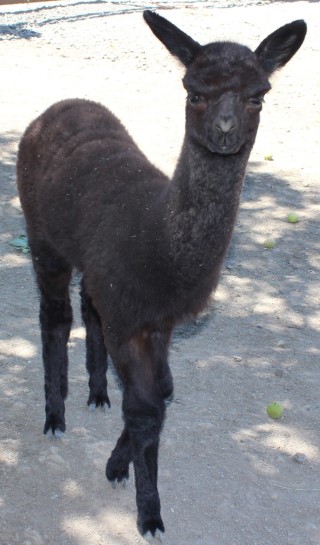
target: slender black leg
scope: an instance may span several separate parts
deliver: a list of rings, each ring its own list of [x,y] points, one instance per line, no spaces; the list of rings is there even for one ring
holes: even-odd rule
[[[125,421],[128,428],[135,474],[136,496],[138,515],[138,529],[143,536],[149,533],[154,536],[158,530],[164,533],[164,527],[160,512],[161,507],[159,495],[157,487],[158,457],[159,438],[165,413],[165,407],[164,402],[161,396],[154,396],[153,400],[148,399],[148,401],[141,399],[140,395],[132,391],[124,392],[123,410]]]
[[[30,246],[40,291],[40,322],[42,342],[42,351],[44,368],[46,408],[46,420],[44,428],[44,434],[50,431],[57,437],[65,431],[65,401],[68,391],[68,365],[67,344],[72,322],[72,311],[69,296],[69,286],[71,275],[71,269],[62,258],[44,244],[36,244],[31,242]]]
[[[160,500],[157,487],[159,438],[165,415],[165,399],[172,395],[173,387],[171,374],[167,361],[168,346],[170,337],[170,333],[144,333],[138,337],[134,338],[111,352],[117,370],[124,386],[123,403],[123,415],[125,423],[125,427],[107,464],[106,473],[108,479],[113,483],[127,478],[129,462],[133,461],[134,466],[138,515],[138,529],[143,536],[154,535],[165,531],[160,512]]]
[[[66,427],[64,418],[65,408],[64,400],[66,399],[68,391],[68,365],[67,346],[72,320],[72,312],[69,299],[61,300],[56,300],[51,298],[47,295],[41,294],[40,317],[42,339],[44,368],[45,374],[46,421],[44,428],[45,435],[50,429],[57,437],[60,432],[64,432]]]
[[[150,352],[155,361],[156,369],[158,369],[157,381],[160,392],[163,398],[166,402],[172,399],[173,392],[173,384],[171,372],[167,360],[167,356],[170,337],[170,333],[162,333],[156,332],[150,335],[149,343],[150,345]],[[130,444],[130,439],[127,427],[125,426],[123,431],[117,442],[116,446],[111,455],[106,468],[106,475],[108,479],[114,486],[119,482],[123,482],[124,485],[129,476],[129,465],[132,460],[132,454]],[[150,478],[156,485],[157,481],[157,464],[152,463],[158,458],[158,443],[146,449],[146,457],[149,463],[150,469]]]
[[[90,391],[88,401],[88,406],[93,408],[100,406],[104,408],[107,404],[110,408],[110,403],[107,391],[107,380],[106,376],[107,370],[107,351],[104,342],[100,317],[92,304],[91,299],[87,293],[85,287],[83,280],[81,286],[81,306],[82,316],[86,329],[86,365],[89,376],[89,387]]]

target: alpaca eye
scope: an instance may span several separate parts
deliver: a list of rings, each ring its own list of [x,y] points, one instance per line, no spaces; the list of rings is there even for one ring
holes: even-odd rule
[[[188,99],[189,103],[193,104],[194,105],[201,103],[204,99],[201,95],[195,94],[193,95],[188,95]]]
[[[262,97],[252,97],[249,99],[249,103],[255,106],[261,106],[264,101],[264,98]]]

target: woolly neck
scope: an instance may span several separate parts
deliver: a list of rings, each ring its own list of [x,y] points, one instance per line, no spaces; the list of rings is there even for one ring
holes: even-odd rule
[[[170,241],[170,252],[176,268],[185,278],[185,282],[190,285],[198,283],[201,276],[211,276],[213,284],[210,289],[216,288],[218,274],[229,244],[236,219],[246,167],[253,143],[244,145],[237,154],[229,155],[221,155],[212,153],[205,148],[194,145],[186,136],[179,160],[173,177],[168,197],[166,221],[168,225],[168,234]]]

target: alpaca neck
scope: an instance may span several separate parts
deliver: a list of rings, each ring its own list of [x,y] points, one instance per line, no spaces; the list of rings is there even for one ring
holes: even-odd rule
[[[215,154],[190,142],[186,136],[178,164],[172,180],[171,190],[168,202],[168,221],[171,253],[177,271],[183,272],[183,278],[188,286],[196,285],[201,277],[212,277],[211,289],[215,287],[220,269],[229,243],[236,218],[245,171],[252,145],[243,147],[236,155],[223,156]]]

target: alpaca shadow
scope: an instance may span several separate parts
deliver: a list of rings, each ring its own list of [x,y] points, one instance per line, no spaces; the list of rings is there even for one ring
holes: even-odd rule
[[[285,313],[278,316],[267,314],[256,318],[257,323],[262,321],[272,328],[277,322],[285,327],[286,335],[290,336],[293,330],[301,331],[295,335],[304,335],[306,344],[312,349],[317,349],[315,341],[316,329],[314,324],[317,311],[316,301],[311,294],[316,293],[318,273],[315,258],[319,251],[320,222],[315,207],[316,197],[301,184],[301,189],[296,189],[285,179],[273,174],[256,172],[257,164],[251,163],[245,182],[237,227],[233,236],[226,261],[226,267],[224,273],[224,282],[232,291],[233,285],[237,280],[250,282],[250,302],[248,299],[248,307],[252,306],[252,302],[258,301],[268,292],[280,302]],[[271,230],[276,242],[276,247],[271,250],[264,249],[263,242]],[[296,224],[289,223],[286,216],[292,210],[297,211],[301,220]]]
[[[35,37],[40,37],[41,35],[40,33],[29,29],[25,27],[24,23],[16,23],[18,24],[6,25],[0,25],[0,40],[8,39],[9,40],[20,39],[24,39],[29,40]]]
[[[274,285],[277,297],[281,298],[289,316],[299,314],[301,322],[299,326],[287,320],[289,330],[293,328],[310,328],[310,319],[316,311],[310,303],[310,289],[316,289],[317,272],[313,258],[319,253],[318,244],[320,233],[320,222],[312,206],[312,199],[303,186],[298,190],[291,186],[286,179],[273,174],[260,172],[261,164],[251,162],[245,179],[237,225],[232,238],[225,261],[220,280],[231,292],[238,280],[250,282],[251,300],[259,301],[267,286]],[[196,319],[175,329],[174,343],[207,332],[215,325],[211,323],[215,319],[216,307],[213,301],[205,312]],[[272,229],[276,242],[276,249],[267,251],[263,246],[263,239],[256,234],[255,227],[265,223],[265,238],[270,228],[268,217],[278,218]],[[296,226],[287,222],[285,214],[293,210],[305,216]],[[272,320],[268,315],[264,318],[257,316],[256,321]],[[283,209],[288,210],[284,215]],[[263,197],[269,198],[266,202]]]
[[[212,319],[214,314],[214,303],[211,303],[203,312],[194,319],[189,322],[181,324],[176,327],[174,331],[173,338],[173,342],[190,338],[195,336],[202,332],[207,326]]]

